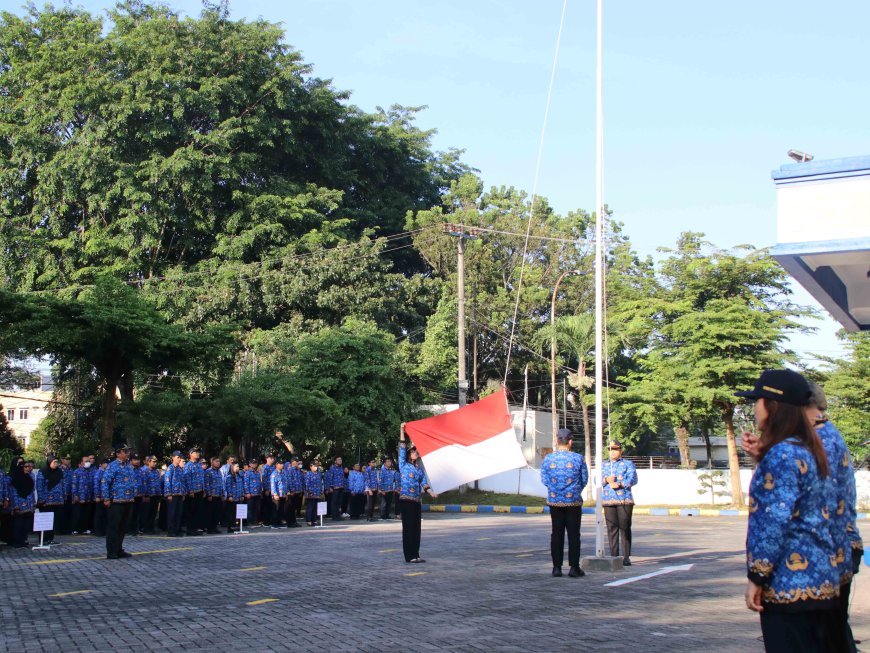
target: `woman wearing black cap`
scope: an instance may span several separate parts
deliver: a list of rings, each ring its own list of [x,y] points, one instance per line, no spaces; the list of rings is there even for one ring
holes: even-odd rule
[[[760,614],[765,650],[771,652],[828,652],[836,621],[839,587],[837,568],[831,561],[836,558],[830,516],[836,508],[828,463],[823,446],[803,408],[809,402],[810,386],[801,375],[789,370],[766,370],[752,389],[736,395],[755,400],[755,420],[760,436],[757,454],[758,465],[750,485],[748,509],[746,606]]]

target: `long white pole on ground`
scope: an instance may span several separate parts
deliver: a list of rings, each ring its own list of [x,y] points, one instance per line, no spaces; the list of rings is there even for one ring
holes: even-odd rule
[[[596,175],[595,270],[595,433],[596,439],[595,466],[592,478],[595,488],[596,504],[595,508],[596,526],[596,556],[604,557],[604,530],[602,500],[603,424],[603,310],[604,292],[603,224],[604,219],[603,182],[603,113],[602,90],[602,20],[603,0],[597,0],[597,59],[596,82]]]

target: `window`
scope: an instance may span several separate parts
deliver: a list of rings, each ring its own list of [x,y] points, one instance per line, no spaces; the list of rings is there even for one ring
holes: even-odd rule
[[[27,420],[28,416],[28,410],[26,409],[19,409],[19,419],[23,420]]]
[[[15,413],[14,409],[7,409],[7,421],[13,421]]]

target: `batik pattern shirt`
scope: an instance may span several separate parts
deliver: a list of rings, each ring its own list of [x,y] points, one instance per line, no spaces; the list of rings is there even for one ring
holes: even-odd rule
[[[275,465],[264,464],[261,468],[262,484],[264,490],[270,492],[271,490],[271,480],[272,476],[275,471]]]
[[[298,467],[289,466],[291,467],[285,467],[285,476],[287,484],[287,489],[289,493],[301,493],[304,489],[304,472]]]
[[[283,497],[287,494],[287,489],[286,478],[282,470],[280,474],[274,469],[270,479],[270,491],[273,498],[279,499]]]
[[[72,497],[72,492],[73,474],[75,470],[69,467],[62,465],[60,467],[64,475],[62,480],[64,491],[64,496],[66,500]]]
[[[387,468],[386,466],[382,466],[378,478],[378,489],[382,492],[394,492],[399,490],[401,486],[401,480],[399,470],[393,467]]]
[[[16,489],[11,483],[11,479],[8,480],[8,493],[10,505],[10,509],[14,512],[22,513],[31,512],[34,510],[35,502],[35,495],[33,491],[25,496],[21,496]]]
[[[147,467],[141,469],[140,475],[142,494],[144,496],[157,496],[161,494],[161,471],[157,468],[151,469]]]
[[[258,495],[262,493],[263,488],[261,476],[259,470],[246,470],[244,473],[244,482],[245,494]]]
[[[333,465],[326,471],[325,478],[325,482],[327,490],[330,491],[334,489],[344,489],[344,475],[343,468],[338,465]]]
[[[199,461],[194,462],[188,462],[185,466],[183,470],[187,492],[192,493],[204,491],[205,483],[205,473]]]
[[[863,556],[863,545],[856,521],[857,514],[856,505],[856,488],[854,471],[848,448],[841,434],[831,422],[826,421],[816,429],[825,449],[830,469],[830,475],[835,487],[836,508],[831,517],[832,531],[838,564],[841,576],[841,584],[849,582],[852,578],[853,558]]]
[[[747,576],[754,584],[762,586],[762,599],[766,610],[820,610],[835,606],[838,600],[840,579],[839,564],[832,534],[831,514],[836,510],[833,481],[820,477],[814,456],[792,437],[771,447],[760,461],[751,481],[748,505],[749,516],[747,538]]]
[[[324,484],[323,473],[320,471],[308,471],[305,475],[305,499],[324,499]]]
[[[422,467],[410,462],[406,460],[406,448],[404,444],[400,443],[399,453],[400,465],[399,469],[400,483],[400,491],[399,498],[403,500],[407,500],[419,502],[423,493],[429,488],[428,480],[425,471]]]
[[[365,481],[363,473],[360,471],[352,470],[349,475],[348,480],[348,490],[353,494],[362,494],[365,490]]]
[[[375,467],[366,466],[363,471],[365,486],[365,491],[370,491],[377,492],[379,488],[379,477],[377,468]]]
[[[95,471],[93,478],[93,495],[95,501],[103,501],[102,484],[102,479],[104,475],[106,470],[101,467]]]
[[[210,466],[205,472],[204,477],[205,496],[215,498],[222,498],[224,493],[222,479],[219,468],[218,470]]]
[[[94,500],[94,478],[97,471],[92,468],[79,467],[73,472],[72,485],[72,499],[81,502],[90,502]]]
[[[101,489],[103,500],[107,500],[119,503],[128,503],[134,501],[136,494],[136,483],[132,467],[129,462],[123,463],[116,459],[109,464],[103,475],[101,483]]]
[[[241,502],[245,493],[244,490],[244,479],[241,472],[237,474],[228,473],[225,477],[223,483],[225,497],[236,502]]]
[[[582,492],[588,481],[588,471],[583,456],[578,453],[570,451],[556,451],[547,455],[543,460],[540,474],[542,483],[547,487],[547,505],[555,507],[564,507],[583,506]]]
[[[638,483],[636,467],[633,462],[620,458],[615,461],[610,460],[602,462],[602,482],[603,486],[602,499],[602,505],[633,505],[634,501],[631,488]],[[617,483],[624,486],[614,490],[604,479],[614,475]]]
[[[53,488],[49,489],[46,479],[41,470],[38,471],[36,482],[36,489],[39,503],[47,505],[62,505],[65,501],[65,491],[62,478]]]
[[[176,465],[171,465],[163,475],[163,494],[166,496],[182,496],[188,493],[183,469]]]

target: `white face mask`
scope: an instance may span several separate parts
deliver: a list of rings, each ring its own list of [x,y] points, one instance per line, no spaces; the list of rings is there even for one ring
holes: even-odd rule
[[[84,468],[86,468],[86,469],[91,467],[91,462],[85,462],[84,464]]]

